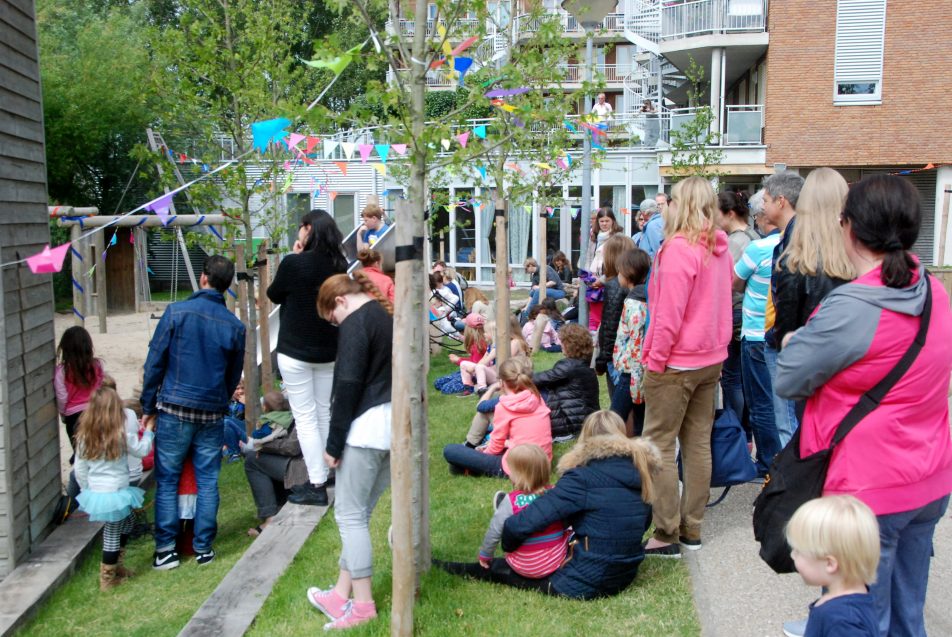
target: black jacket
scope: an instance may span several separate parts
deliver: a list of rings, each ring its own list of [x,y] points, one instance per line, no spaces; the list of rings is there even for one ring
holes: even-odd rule
[[[626,588],[634,579],[644,555],[641,541],[651,522],[651,507],[641,499],[641,477],[632,460],[632,446],[648,444],[640,441],[601,436],[590,439],[585,445],[577,444],[562,461],[575,467],[565,472],[554,487],[538,498],[517,515],[506,520],[502,537],[503,551],[512,552],[532,535],[558,520],[574,529],[576,543],[570,547],[570,556],[550,578],[552,589],[557,593],[570,598],[586,599],[617,594]]]
[[[539,390],[546,393],[546,404],[551,411],[550,417],[553,437],[576,435],[580,430],[584,419],[590,414],[599,409],[599,387],[596,375],[586,362],[569,358],[562,358],[549,370],[533,374],[533,381]]]
[[[805,275],[798,272],[792,272],[782,263],[779,269],[772,272],[772,278],[776,278],[774,304],[776,315],[774,326],[767,336],[768,343],[778,350],[782,349],[782,341],[785,335],[803,326],[826,295],[832,290],[848,281],[829,277],[819,268],[816,276]]]
[[[334,361],[337,353],[337,329],[319,317],[316,308],[316,300],[320,287],[328,277],[343,272],[336,270],[330,258],[313,250],[297,254],[290,254],[284,257],[279,266],[277,274],[266,292],[272,302],[280,305],[280,325],[276,351],[297,360],[309,363],[328,363]]]
[[[619,323],[623,309],[624,301],[628,294],[628,290],[621,287],[617,277],[606,280],[604,285],[605,291],[603,308],[601,321],[598,332],[598,346],[599,350],[595,362],[595,369],[599,372],[607,371],[607,366],[612,360],[613,351]]]
[[[391,369],[393,338],[393,320],[377,301],[369,301],[344,319],[339,328],[338,355],[335,363],[330,427],[326,447],[327,453],[336,458],[341,458],[351,426],[354,420],[370,408],[390,402],[392,378]]]

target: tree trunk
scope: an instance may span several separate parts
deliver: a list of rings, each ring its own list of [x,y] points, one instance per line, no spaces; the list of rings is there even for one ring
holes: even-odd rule
[[[257,268],[259,316],[259,336],[262,354],[261,367],[261,383],[264,392],[272,391],[274,384],[270,346],[270,328],[269,324],[270,304],[266,291],[270,281],[270,256],[267,251],[269,242],[265,239],[259,246],[257,254],[257,260],[260,264]]]
[[[495,272],[496,302],[496,360],[497,370],[510,356],[510,345],[511,337],[510,318],[511,314],[510,305],[509,271],[507,201],[498,197],[495,201],[495,220],[496,268]]]

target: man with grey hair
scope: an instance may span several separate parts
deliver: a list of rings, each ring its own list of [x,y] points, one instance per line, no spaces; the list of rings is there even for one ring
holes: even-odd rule
[[[764,228],[763,223],[765,219],[763,214],[764,210],[764,196],[765,190],[762,188],[749,198],[748,205],[750,211],[751,221],[752,225],[761,237],[766,236],[767,232]]]
[[[660,247],[664,237],[664,221],[657,202],[654,198],[643,200],[639,207],[639,219],[641,223],[641,231],[634,235],[633,239],[637,247],[645,251],[652,261]]]

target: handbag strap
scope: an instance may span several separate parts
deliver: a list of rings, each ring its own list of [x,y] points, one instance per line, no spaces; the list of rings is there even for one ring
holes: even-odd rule
[[[926,296],[924,309],[920,317],[920,323],[918,331],[911,345],[894,367],[878,384],[864,394],[857,403],[845,416],[836,430],[829,449],[831,450],[844,439],[847,434],[864,418],[875,409],[886,395],[909,369],[917,357],[925,343],[931,316],[932,304],[932,286],[926,271]]]

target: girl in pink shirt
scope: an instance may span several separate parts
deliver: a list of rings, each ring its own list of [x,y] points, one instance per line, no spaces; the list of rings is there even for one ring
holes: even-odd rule
[[[72,446],[75,453],[75,437],[80,416],[86,408],[93,393],[101,385],[104,373],[102,363],[94,354],[92,339],[88,332],[81,326],[74,326],[67,329],[62,336],[57,350],[59,361],[54,372],[54,388],[58,410],[63,420]]]

